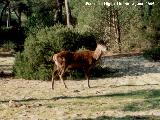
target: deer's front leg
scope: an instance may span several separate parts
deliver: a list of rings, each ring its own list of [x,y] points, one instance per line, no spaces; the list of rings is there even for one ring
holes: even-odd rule
[[[85,70],[84,74],[85,72],[85,77],[87,81],[88,87],[88,88],[92,88],[90,86],[89,76],[89,72],[90,71],[86,70]]]

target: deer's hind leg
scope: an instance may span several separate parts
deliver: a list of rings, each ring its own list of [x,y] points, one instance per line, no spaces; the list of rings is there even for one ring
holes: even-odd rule
[[[55,79],[59,77],[60,69],[56,66],[55,65],[52,73],[52,89],[54,89],[54,87]]]
[[[68,88],[64,81],[63,76],[66,70],[66,67],[64,65],[61,69],[60,74],[59,72],[59,77],[62,83],[64,84],[65,88]]]

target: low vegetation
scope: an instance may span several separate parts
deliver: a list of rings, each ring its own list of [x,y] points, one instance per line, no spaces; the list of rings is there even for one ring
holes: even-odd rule
[[[53,67],[53,63],[51,59],[51,58],[55,52],[56,53],[59,51],[64,50],[75,51],[82,47],[84,47],[87,49],[91,49],[91,50],[95,49],[96,45],[96,36],[90,33],[79,33],[75,30],[71,30],[63,26],[59,25],[56,26],[47,28],[40,30],[37,34],[33,35],[30,35],[26,40],[24,48],[24,52],[20,53],[17,54],[14,69],[14,74],[18,77],[24,78],[27,79],[33,79],[50,80],[51,78],[51,74]]]

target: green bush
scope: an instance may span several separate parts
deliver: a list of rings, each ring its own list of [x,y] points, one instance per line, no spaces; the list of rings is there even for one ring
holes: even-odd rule
[[[19,51],[16,55],[16,59],[14,69],[13,67],[13,72],[16,73],[17,78],[18,77],[29,79],[31,79],[30,76],[33,72],[31,68],[30,70],[30,67],[28,63],[29,62],[25,62],[28,61],[24,54],[25,53],[20,53]]]
[[[47,80],[51,79],[51,74],[53,66],[52,62],[50,61],[53,54],[63,50],[75,51],[82,47],[82,46],[88,49],[94,48],[95,50],[96,44],[96,37],[90,33],[86,33],[82,34],[78,33],[77,31],[73,29],[69,29],[65,27],[60,25],[55,25],[57,26],[41,29],[37,34],[28,36],[25,42],[24,50],[22,53],[18,53],[16,59],[15,65],[14,68],[14,72],[17,77],[19,77],[27,79],[36,79]]]
[[[144,54],[143,54],[145,58],[150,59],[148,60],[159,61],[160,59],[160,45],[159,47],[155,47],[144,51]]]

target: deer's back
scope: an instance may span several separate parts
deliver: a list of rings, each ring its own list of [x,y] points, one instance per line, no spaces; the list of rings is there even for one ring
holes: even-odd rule
[[[92,56],[93,56],[93,51],[83,51],[75,52],[64,51],[60,52],[59,54],[57,54],[58,59],[59,57],[59,62],[60,60],[62,64],[63,63],[69,67],[67,68],[78,68],[82,67],[81,68],[85,67],[89,67],[90,65],[94,64],[95,61]]]

